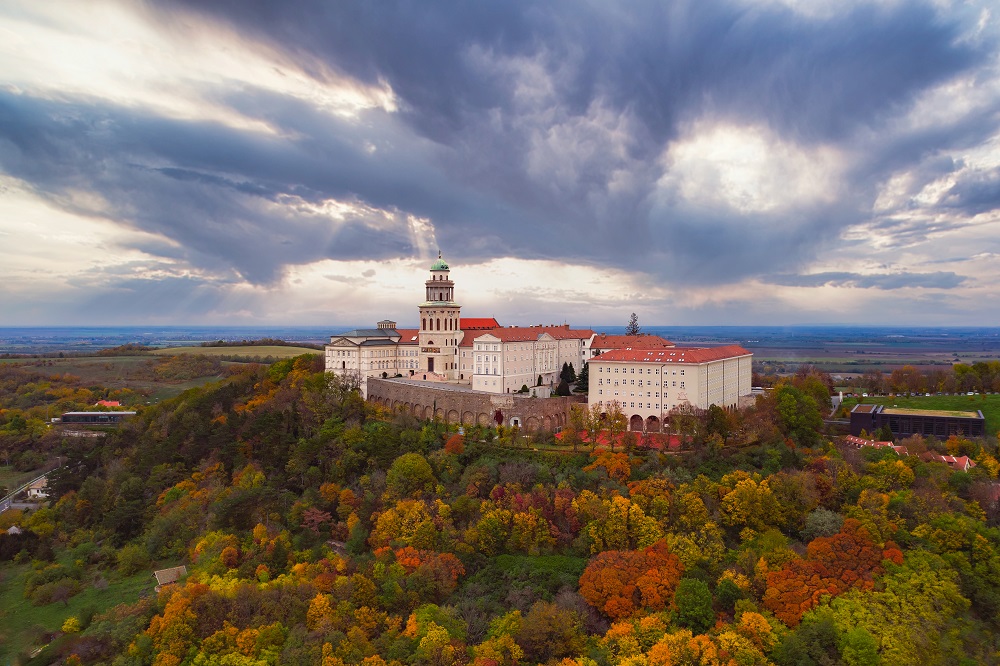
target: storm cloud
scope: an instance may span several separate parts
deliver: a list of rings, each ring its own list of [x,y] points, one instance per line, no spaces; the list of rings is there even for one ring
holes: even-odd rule
[[[51,206],[135,232],[117,245],[179,267],[168,289],[217,296],[227,283],[276,288],[295,268],[323,261],[390,261],[424,256],[440,247],[452,258],[470,264],[511,257],[625,270],[668,291],[752,284],[799,288],[961,290],[977,283],[961,265],[988,249],[975,237],[1000,207],[1000,159],[990,147],[1000,132],[1000,78],[995,71],[999,31],[987,4],[723,2],[547,3],[467,3],[177,0],[122,6],[169,41],[202,40],[265,62],[277,83],[184,73],[170,83],[195,111],[178,112],[95,90],[55,92],[23,83],[0,88],[0,170]],[[946,242],[953,270],[928,270],[941,257],[929,245]]]

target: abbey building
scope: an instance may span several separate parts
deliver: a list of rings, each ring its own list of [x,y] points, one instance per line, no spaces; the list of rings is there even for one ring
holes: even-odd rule
[[[496,394],[515,394],[527,387],[529,395],[546,398],[558,384],[564,364],[570,364],[578,374],[589,361],[589,404],[603,409],[617,401],[629,417],[631,427],[658,429],[664,415],[682,403],[705,409],[712,404],[735,408],[740,398],[750,394],[752,354],[737,345],[709,348],[679,347],[656,335],[604,335],[589,329],[572,329],[567,325],[503,326],[493,317],[463,317],[448,264],[438,255],[424,284],[424,300],[418,305],[419,329],[400,328],[391,320],[380,321],[374,329],[358,329],[332,336],[325,350],[326,371],[353,375],[361,379],[363,392],[368,378],[403,378]]]
[[[418,306],[420,327],[416,329],[399,328],[393,320],[383,320],[374,329],[359,329],[332,336],[325,350],[326,370],[338,374],[355,374],[362,378],[374,377],[389,378],[397,376],[424,381],[453,383],[492,393],[514,393],[527,386],[538,395],[548,395],[548,391],[557,384],[564,364],[569,363],[578,373],[590,355],[591,341],[598,336],[590,329],[570,329],[568,325],[552,326],[504,327],[493,317],[463,317],[448,264],[440,256],[430,268],[429,276],[424,285],[424,300]]]

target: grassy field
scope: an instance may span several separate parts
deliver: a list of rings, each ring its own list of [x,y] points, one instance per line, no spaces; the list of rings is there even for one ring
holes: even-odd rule
[[[978,395],[972,396],[960,395],[926,396],[906,397],[894,396],[872,397],[862,398],[863,402],[867,404],[879,404],[904,408],[956,411],[970,411],[981,410],[986,420],[986,432],[989,437],[995,437],[1000,429],[1000,395]],[[845,398],[844,404],[849,411],[858,401],[853,398]]]
[[[4,487],[11,491],[23,484],[27,483],[41,474],[43,470],[33,470],[26,472],[21,472],[16,470],[11,466],[0,466],[0,486]]]
[[[193,388],[222,379],[222,375],[213,375],[182,381],[165,381],[156,379],[152,372],[159,359],[150,355],[134,356],[30,359],[4,359],[0,362],[17,362],[32,370],[53,375],[69,374],[80,378],[84,385],[117,388],[128,388],[148,396],[150,403],[175,396],[188,389]],[[223,365],[230,365],[224,361]]]
[[[89,608],[103,611],[122,603],[134,603],[144,593],[152,594],[155,583],[149,570],[127,577],[111,576],[105,589],[99,590],[88,582],[84,591],[68,600],[67,604],[57,602],[41,606],[34,606],[23,594],[25,580],[31,569],[31,564],[7,566],[2,571],[4,578],[0,582],[0,664],[12,663],[17,654],[30,651],[44,633],[58,631],[69,616],[79,616],[83,610]]]
[[[174,347],[158,349],[152,352],[157,355],[200,354],[212,356],[240,356],[288,358],[305,354],[323,354],[321,350],[303,347],[281,346],[260,346],[248,345],[243,346],[209,347],[194,346]]]

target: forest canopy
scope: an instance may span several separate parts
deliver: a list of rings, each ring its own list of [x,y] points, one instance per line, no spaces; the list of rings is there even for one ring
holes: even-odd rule
[[[241,368],[225,379],[142,409],[135,419],[99,438],[64,438],[40,425],[0,412],[0,435],[12,455],[59,455],[66,464],[50,475],[48,507],[2,513],[0,541],[2,588],[49,614],[51,624],[14,637],[8,615],[0,619],[5,658],[25,663],[199,665],[230,664],[503,665],[834,664],[994,663],[1000,624],[1000,545],[997,440],[907,440],[908,449],[961,453],[978,463],[967,471],[889,450],[857,450],[824,431],[815,396],[822,379],[787,380],[746,408],[677,414],[683,450],[664,453],[640,437],[615,450],[591,447],[589,438],[498,429],[425,422],[366,403],[351,382],[322,373],[322,358],[306,356]],[[1,404],[29,401],[37,391],[62,391],[66,400],[93,398],[68,381],[0,374]],[[152,571],[182,565],[186,574],[155,592]],[[137,580],[131,597],[109,600]],[[27,651],[46,645],[33,659]]]

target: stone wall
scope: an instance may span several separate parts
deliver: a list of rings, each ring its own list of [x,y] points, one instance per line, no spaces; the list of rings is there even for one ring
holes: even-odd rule
[[[367,382],[367,399],[393,409],[400,409],[421,419],[437,418],[452,423],[467,425],[495,425],[498,411],[504,425],[518,425],[526,431],[553,430],[566,426],[570,405],[581,404],[586,408],[586,396],[535,398],[511,394],[501,394],[456,390],[444,387],[398,380],[369,378]]]

